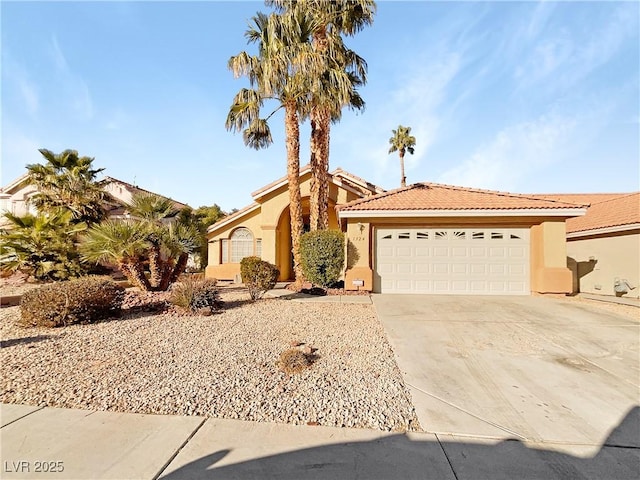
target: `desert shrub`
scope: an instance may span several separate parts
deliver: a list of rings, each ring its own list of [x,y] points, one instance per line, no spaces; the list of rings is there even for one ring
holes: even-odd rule
[[[268,262],[262,260],[258,257],[246,257],[241,260],[241,277],[243,282],[248,289],[252,300],[257,300],[261,298],[265,292],[273,288],[276,284],[279,273],[278,267]]]
[[[103,277],[83,277],[78,279],[45,285],[27,292],[23,295],[20,306],[22,323],[27,326],[38,326],[55,327],[79,323],[90,323],[116,315],[120,312],[125,290],[110,279]]]
[[[206,279],[196,275],[182,276],[180,283],[174,284],[171,290],[170,300],[173,304],[195,313],[205,308],[212,313],[220,309],[222,304],[217,286],[217,280],[213,279]]]
[[[338,281],[342,273],[344,267],[345,251],[344,253],[345,237],[342,232],[335,230],[319,230],[309,232],[302,235],[300,243],[301,264],[304,276],[311,283],[326,288]]]
[[[299,350],[294,348],[292,348],[282,352],[279,359],[278,366],[281,370],[288,374],[298,373],[311,366],[312,362],[310,356]]]

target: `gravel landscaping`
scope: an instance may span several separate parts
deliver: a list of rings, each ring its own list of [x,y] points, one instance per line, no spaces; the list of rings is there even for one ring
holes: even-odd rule
[[[185,316],[140,312],[92,325],[78,325],[53,329],[20,327],[16,323],[19,318],[19,306],[0,309],[0,330],[3,347],[0,354],[1,402],[141,413],[191,415],[259,421],[370,428],[391,431],[421,430],[408,393],[383,330],[372,305],[333,303],[305,303],[267,298],[252,304],[243,290],[221,289],[226,310],[213,316]],[[286,375],[277,366],[280,353],[299,343],[301,348],[312,347],[316,357],[312,366],[298,374]]]

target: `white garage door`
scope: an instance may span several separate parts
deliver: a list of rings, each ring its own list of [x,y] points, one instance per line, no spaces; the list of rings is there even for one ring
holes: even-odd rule
[[[377,228],[374,290],[383,293],[483,294],[529,294],[529,229],[417,228]]]

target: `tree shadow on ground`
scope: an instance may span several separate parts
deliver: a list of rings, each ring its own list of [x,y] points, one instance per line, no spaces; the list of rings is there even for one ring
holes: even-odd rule
[[[439,479],[463,480],[468,479],[637,479],[640,472],[640,408],[634,407],[611,433],[596,455],[589,457],[576,456],[545,448],[544,444],[529,446],[517,440],[475,442],[468,440],[450,440],[447,435],[437,435],[433,441],[415,440],[421,436],[389,435],[372,441],[330,444],[247,460],[232,464],[216,466],[233,450],[219,449],[159,478],[166,480],[190,479],[300,479]],[[221,447],[218,439],[215,446]]]
[[[53,335],[38,335],[34,336],[25,337],[3,340],[0,341],[0,348],[6,348],[11,347],[16,345],[27,344],[35,343],[48,340],[48,339],[58,337]]]

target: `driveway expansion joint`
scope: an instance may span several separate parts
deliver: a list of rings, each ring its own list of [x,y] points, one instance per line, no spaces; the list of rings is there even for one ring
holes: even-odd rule
[[[461,407],[433,394],[426,391],[412,384],[407,382],[407,385],[423,393],[444,403],[473,417],[506,432],[515,436],[524,441],[535,441],[513,431],[505,427],[483,418]]]
[[[209,418],[203,418],[201,422],[198,425],[185,440],[176,450],[169,458],[165,464],[161,468],[157,474],[151,480],[158,480],[164,472],[177,456],[191,440],[202,427],[206,422]]]

